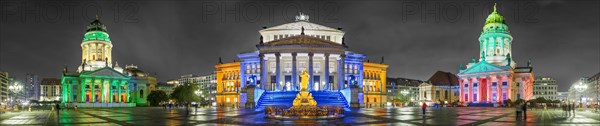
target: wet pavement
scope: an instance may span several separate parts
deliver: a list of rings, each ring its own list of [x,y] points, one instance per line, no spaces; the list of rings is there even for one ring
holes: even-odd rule
[[[479,108],[475,107],[463,108],[450,108],[428,109],[425,116],[422,115],[420,108],[396,108],[374,109],[352,109],[346,112],[346,118],[335,120],[326,120],[286,121],[272,120],[264,118],[264,111],[257,111],[249,109],[232,109],[200,108],[195,112],[191,108],[191,115],[185,116],[185,109],[179,109],[167,110],[160,108],[138,107],[136,108],[105,108],[70,110],[62,111],[57,115],[55,111],[9,112],[0,114],[0,125],[4,126],[7,125],[214,125],[218,124],[239,125],[287,125],[292,124],[325,125],[438,125],[600,125],[600,113],[584,112],[577,111],[575,115],[565,115],[561,110],[535,110],[527,111],[527,120],[517,120],[515,116],[514,109],[504,108]]]

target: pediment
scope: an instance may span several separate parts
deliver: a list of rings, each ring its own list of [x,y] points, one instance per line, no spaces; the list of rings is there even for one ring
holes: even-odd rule
[[[124,78],[128,78],[130,77],[113,69],[109,67],[105,67],[97,70],[86,72],[80,75],[91,76],[100,76],[107,77]]]
[[[490,72],[505,71],[509,70],[511,68],[507,67],[497,66],[498,65],[491,64],[485,61],[482,61],[465,70],[460,72],[460,74],[480,73],[486,72]]]

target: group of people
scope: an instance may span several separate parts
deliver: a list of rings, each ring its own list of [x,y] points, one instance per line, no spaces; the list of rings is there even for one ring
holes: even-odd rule
[[[565,104],[561,104],[561,107],[563,111],[563,115],[567,116],[571,116],[571,112],[574,116],[575,112],[575,104],[573,103],[569,104],[563,103]]]
[[[525,103],[527,102],[515,105],[516,117],[517,120],[524,119],[522,120],[526,120],[527,118],[527,103]]]

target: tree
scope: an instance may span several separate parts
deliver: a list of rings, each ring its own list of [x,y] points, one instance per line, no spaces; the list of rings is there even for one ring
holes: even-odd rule
[[[188,83],[189,84],[184,84],[176,87],[171,95],[171,98],[175,99],[177,103],[185,104],[186,108],[186,114],[189,114],[189,106],[191,102],[196,102],[200,101],[200,99],[195,93],[196,90],[197,92],[197,86],[193,85]]]
[[[153,92],[152,90],[148,96],[148,101],[149,101],[151,106],[157,106],[159,103],[164,102],[169,100],[169,97],[164,91],[160,90],[154,90]]]

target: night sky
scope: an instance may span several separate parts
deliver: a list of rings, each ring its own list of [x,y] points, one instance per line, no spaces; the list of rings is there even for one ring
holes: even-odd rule
[[[63,67],[66,63],[71,71],[81,64],[81,44],[86,25],[94,19],[96,14],[100,15],[100,20],[106,24],[113,44],[113,59],[123,67],[127,64],[134,64],[144,71],[158,75],[159,82],[174,79],[184,74],[210,74],[221,56],[226,63],[237,59],[236,54],[254,50],[259,41],[259,31],[264,26],[273,26],[293,21],[295,15],[300,11],[309,15],[312,22],[335,28],[340,27],[346,32],[345,39],[350,51],[366,54],[368,59],[373,62],[379,62],[382,56],[389,65],[388,76],[426,80],[437,70],[458,73],[459,65],[468,63],[473,56],[478,56],[479,46],[478,38],[487,15],[492,11],[493,3],[498,2],[498,10],[506,19],[514,40],[512,46],[512,55],[518,66],[525,66],[527,61],[531,58],[536,76],[548,75],[557,78],[560,91],[566,91],[570,85],[582,76],[592,76],[600,71],[600,1],[591,0],[575,1],[549,0],[533,1],[480,1],[476,0],[462,1],[396,1],[388,0],[364,1],[261,1],[246,2],[196,1],[187,0],[178,2],[163,0],[120,2],[108,1],[54,1],[48,2],[26,1],[10,1],[2,0],[0,6],[0,71],[7,71],[13,78],[24,79],[26,73],[38,74],[43,78],[53,77],[60,78]]]

